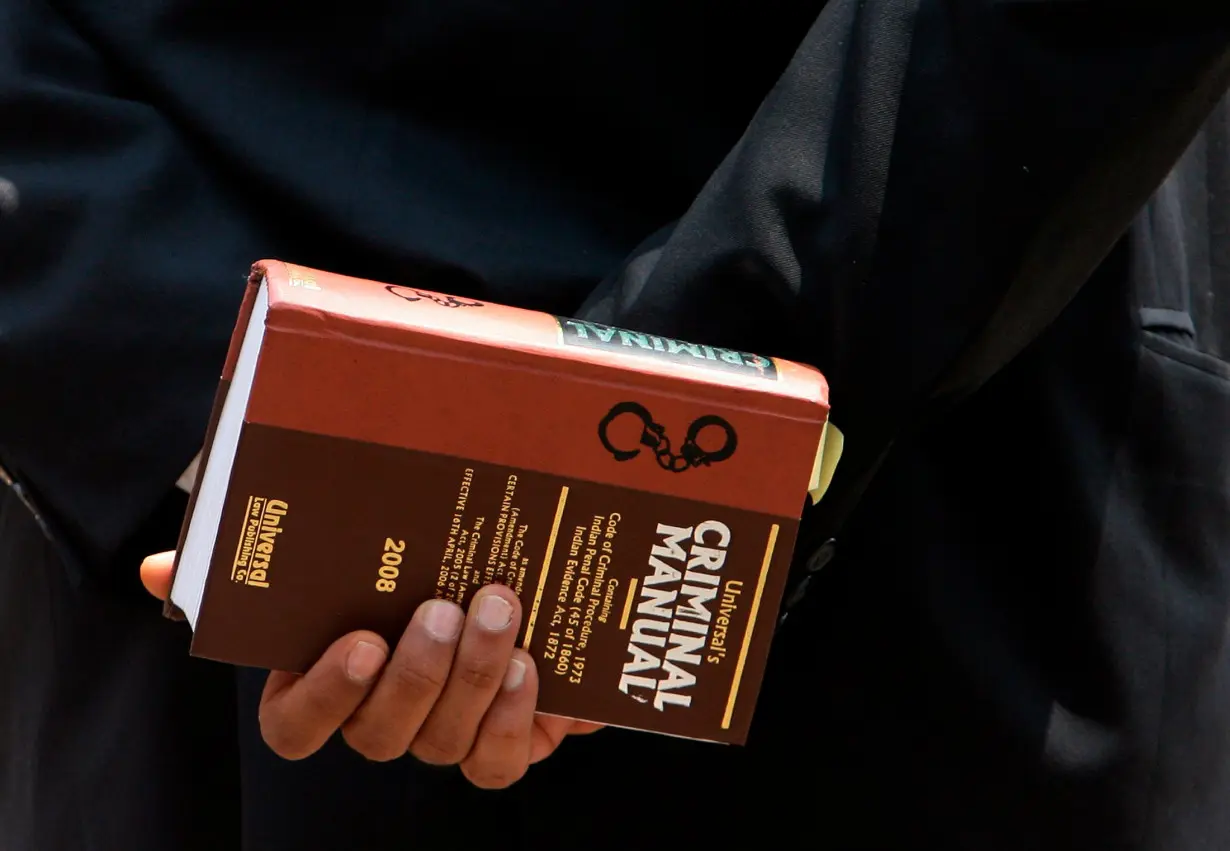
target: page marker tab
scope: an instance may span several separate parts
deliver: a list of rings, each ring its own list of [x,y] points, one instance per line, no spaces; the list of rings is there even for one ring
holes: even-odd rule
[[[812,504],[819,502],[830,485],[836,467],[841,457],[844,446],[844,436],[841,431],[830,423],[826,422],[822,432],[810,480],[808,491]]]

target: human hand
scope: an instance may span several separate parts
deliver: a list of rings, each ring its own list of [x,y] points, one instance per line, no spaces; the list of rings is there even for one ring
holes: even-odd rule
[[[551,754],[567,735],[591,733],[602,726],[535,713],[538,679],[531,655],[514,646],[522,611],[516,595],[504,585],[489,585],[475,594],[467,613],[454,603],[431,599],[417,609],[391,656],[385,641],[373,632],[356,631],[335,641],[304,676],[278,671],[269,673],[258,713],[263,738],[273,751],[289,760],[305,758],[318,750],[339,728],[350,747],[372,760],[387,761],[409,753],[428,764],[457,764],[471,783],[482,788],[505,788],[519,779],[530,766]],[[161,600],[168,596],[174,552],[149,556],[140,567],[144,587]]]

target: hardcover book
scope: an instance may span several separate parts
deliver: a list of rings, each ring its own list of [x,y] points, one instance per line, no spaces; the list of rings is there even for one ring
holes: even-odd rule
[[[748,732],[805,501],[821,496],[840,451],[840,434],[828,425],[828,387],[818,370],[789,361],[266,260],[253,266],[219,385],[201,464],[183,526],[166,614],[191,623],[192,654],[234,664],[303,673],[334,640],[355,629],[373,629],[394,646],[417,605],[435,596],[466,604],[478,587],[498,581],[513,588],[524,604],[519,643],[534,656],[540,675],[539,712],[716,742],[743,743]]]

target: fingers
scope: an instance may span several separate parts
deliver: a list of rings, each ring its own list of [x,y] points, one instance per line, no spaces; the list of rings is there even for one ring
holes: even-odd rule
[[[534,720],[531,745],[530,764],[535,764],[553,753],[568,735],[585,735],[602,729],[604,725],[588,722],[583,722],[564,717],[547,715],[537,715]]]
[[[385,663],[388,653],[384,640],[371,632],[355,632],[336,641],[304,676],[300,676],[279,672],[272,673],[267,680],[261,703],[259,720],[263,738],[274,752],[288,760],[302,759],[317,751],[361,704]]]
[[[538,683],[532,657],[523,650],[515,650],[509,661],[501,684],[482,722],[473,746],[468,755],[460,764],[461,771],[476,787],[487,789],[507,788],[521,778],[530,764],[535,707]]]
[[[457,764],[474,785],[484,788],[503,788],[517,781],[531,764],[554,750],[565,735],[594,728],[565,719],[534,718],[539,683],[531,656],[514,647],[522,612],[515,593],[503,585],[491,585],[477,592],[467,614],[451,601],[432,600],[419,607],[390,657],[384,643],[372,633],[355,633],[333,645],[303,678],[279,672],[270,676],[262,703],[261,728],[269,747],[287,759],[299,759],[317,751],[339,727],[351,747],[370,759],[384,761],[410,753],[429,764]]]
[[[454,603],[436,599],[419,606],[375,688],[343,727],[343,735],[352,748],[372,760],[388,761],[410,752],[423,761],[435,764],[459,764],[474,748],[480,725],[491,710],[507,674],[520,621],[520,606],[515,594],[505,586],[492,585],[477,592],[470,605],[468,616]],[[524,671],[516,677],[516,693],[521,695]],[[530,722],[523,724],[527,755]],[[508,723],[502,719],[496,729],[503,729]],[[508,710],[501,708],[499,718],[504,719]],[[532,718],[533,696],[527,718]]]
[[[144,586],[152,595],[161,600],[166,600],[170,593],[172,569],[175,555],[174,551],[170,551],[149,556],[143,561],[140,567],[140,577]]]
[[[460,607],[447,600],[431,600],[420,606],[415,612],[378,684],[364,703],[343,728],[343,735],[352,748],[372,760],[385,761],[405,755],[448,680],[455,650],[465,619]]]
[[[465,758],[473,746],[480,723],[501,687],[512,654],[521,616],[520,604],[513,590],[501,585],[490,585],[479,591],[472,600],[447,683],[423,725],[411,744],[410,751],[422,761],[434,764],[454,764]]]

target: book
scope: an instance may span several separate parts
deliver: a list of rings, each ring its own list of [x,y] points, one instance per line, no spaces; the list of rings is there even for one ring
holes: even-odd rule
[[[222,373],[178,548],[166,616],[191,623],[193,655],[245,666],[303,673],[338,637],[357,629],[374,630],[394,646],[418,604],[437,596],[466,604],[476,589],[496,581],[512,587],[524,605],[519,641],[539,667],[539,712],[666,734],[736,744],[746,741],[805,503],[822,495],[840,451],[841,434],[828,425],[828,384],[817,369],[784,360],[393,284],[356,279],[270,260],[253,265]]]

